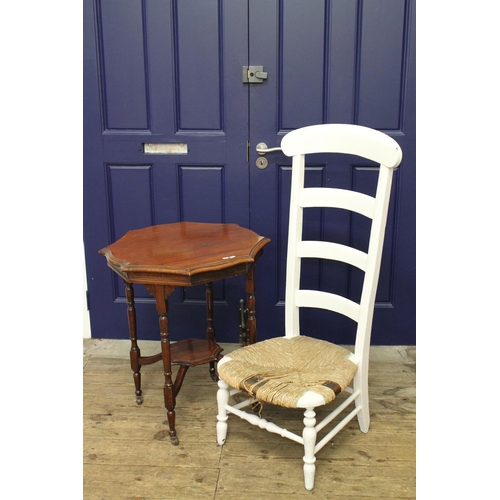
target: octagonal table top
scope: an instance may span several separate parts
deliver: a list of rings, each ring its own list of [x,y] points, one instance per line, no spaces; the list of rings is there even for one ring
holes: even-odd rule
[[[260,255],[264,246],[270,242],[269,238],[263,237],[250,230],[235,224],[225,224],[190,222],[157,225],[129,231],[122,238],[98,251],[106,257],[108,266],[127,281],[148,284],[183,285],[194,285],[245,273]]]

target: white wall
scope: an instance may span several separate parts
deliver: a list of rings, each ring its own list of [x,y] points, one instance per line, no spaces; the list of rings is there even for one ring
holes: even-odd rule
[[[91,338],[91,332],[90,325],[89,312],[87,309],[87,296],[86,298],[87,287],[86,274],[85,259],[83,255],[83,338]]]

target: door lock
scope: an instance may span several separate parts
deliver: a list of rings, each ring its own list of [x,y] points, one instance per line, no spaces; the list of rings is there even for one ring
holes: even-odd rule
[[[268,77],[268,73],[263,71],[263,66],[243,66],[243,83],[263,83]]]
[[[268,164],[268,162],[267,158],[262,157],[258,157],[260,158],[257,158],[256,163],[257,168],[262,169],[263,169],[267,168]]]

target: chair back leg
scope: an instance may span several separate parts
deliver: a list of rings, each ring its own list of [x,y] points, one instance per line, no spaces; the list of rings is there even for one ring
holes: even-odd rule
[[[369,402],[368,391],[368,382],[366,374],[363,373],[362,367],[359,367],[357,372],[354,377],[353,382],[353,388],[354,392],[360,389],[360,394],[355,400],[356,409],[361,406],[361,410],[357,414],[358,421],[361,432],[366,433],[368,432],[370,424]]]

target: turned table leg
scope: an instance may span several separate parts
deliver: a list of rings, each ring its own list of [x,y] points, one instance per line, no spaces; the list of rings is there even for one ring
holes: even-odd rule
[[[213,314],[213,285],[211,281],[206,284],[206,297],[207,319],[207,324],[206,337],[210,340],[215,341],[215,332]],[[209,370],[211,378],[214,382],[218,382],[218,377],[216,373],[215,362],[211,361]]]
[[[164,375],[165,379],[164,390],[164,398],[169,426],[169,433],[172,444],[177,445],[179,444],[175,428],[175,393],[172,378],[171,357],[167,315],[168,311],[168,296],[173,292],[174,287],[170,286],[156,285],[154,288],[154,294],[156,301],[156,307],[159,315],[159,319],[161,342],[161,347]]]
[[[132,283],[124,281],[125,285],[128,308],[128,321],[131,344],[130,357],[131,367],[133,371],[133,375],[135,387],[136,403],[141,405],[143,401],[141,387],[140,358],[141,356],[137,341],[137,336],[136,315],[134,297],[134,291]]]
[[[249,271],[245,276],[245,288],[247,295],[247,300],[248,318],[247,322],[248,334],[248,338],[249,344],[254,344],[256,341],[256,333],[255,290],[255,277],[254,266],[252,265]]]

